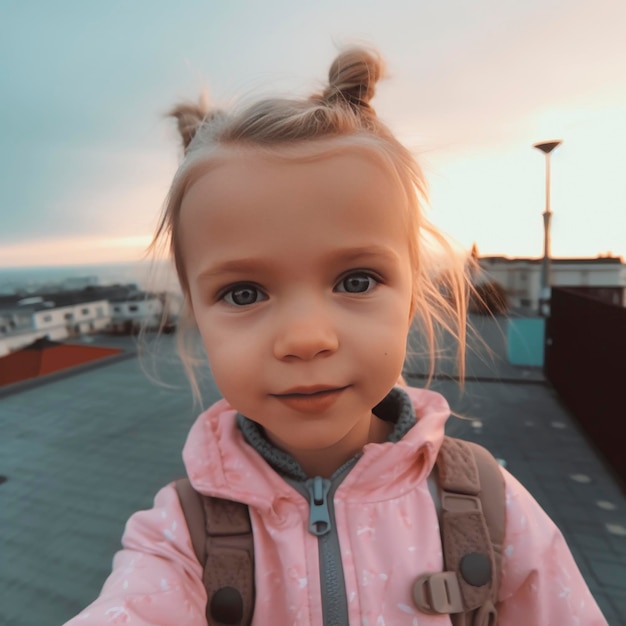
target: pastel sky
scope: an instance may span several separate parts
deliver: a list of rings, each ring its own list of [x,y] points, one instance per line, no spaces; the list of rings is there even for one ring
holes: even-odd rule
[[[466,249],[476,242],[481,254],[542,255],[545,161],[532,143],[559,138],[564,142],[552,155],[553,255],[558,256],[593,256],[609,252],[626,257],[626,2],[622,0],[330,0],[202,0],[0,0],[0,267],[84,263],[138,259],[148,241],[180,156],[174,124],[163,115],[179,99],[194,99],[205,88],[219,106],[261,94],[309,94],[323,85],[328,67],[340,46],[363,42],[376,46],[387,60],[389,78],[380,84],[373,106],[396,133],[418,156],[430,182],[430,218]]]

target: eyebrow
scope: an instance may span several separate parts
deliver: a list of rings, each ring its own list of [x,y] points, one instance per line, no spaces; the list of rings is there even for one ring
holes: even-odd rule
[[[400,258],[396,251],[389,247],[376,245],[364,246],[346,249],[341,249],[328,255],[329,262],[348,262],[382,257],[385,261],[396,261]]]
[[[268,265],[260,259],[254,258],[245,258],[241,259],[236,259],[225,261],[213,266],[211,266],[199,273],[196,279],[198,281],[210,279],[223,274],[232,273],[244,273],[265,268]]]
[[[327,255],[324,261],[330,264],[337,263],[347,263],[381,258],[387,262],[396,262],[400,256],[391,248],[378,245],[372,245],[338,250]],[[207,280],[227,273],[246,273],[254,271],[263,271],[273,264],[261,258],[239,258],[225,261],[209,267],[198,274],[196,281]]]

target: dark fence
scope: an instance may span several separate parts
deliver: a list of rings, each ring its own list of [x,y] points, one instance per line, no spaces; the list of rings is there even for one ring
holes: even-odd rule
[[[623,434],[626,421],[626,308],[604,302],[584,293],[577,293],[575,289],[552,288],[550,315],[546,323],[545,375],[579,423],[587,435],[615,472],[624,489],[626,485],[626,451]]]

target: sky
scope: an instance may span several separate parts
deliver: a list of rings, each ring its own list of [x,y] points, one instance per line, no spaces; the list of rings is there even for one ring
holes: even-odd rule
[[[552,254],[556,257],[626,255],[626,4],[625,0],[339,0],[221,0],[0,0],[0,267],[81,264],[137,260],[144,254],[181,155],[174,123],[164,115],[176,101],[194,99],[204,90],[218,107],[265,95],[309,95],[324,86],[328,67],[341,47],[361,43],[377,47],[387,62],[388,74],[372,103],[379,115],[418,157],[430,187],[429,218],[465,250],[475,243],[482,255],[542,256],[546,158],[532,144],[557,138],[563,142],[551,155]]]

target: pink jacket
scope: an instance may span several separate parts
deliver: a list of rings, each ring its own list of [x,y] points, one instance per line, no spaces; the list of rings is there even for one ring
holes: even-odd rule
[[[436,511],[426,483],[442,440],[449,409],[445,399],[431,391],[408,389],[419,421],[398,443],[367,444],[363,455],[337,489],[334,499],[336,524],[342,554],[349,619],[351,626],[449,626],[449,617],[419,614],[410,597],[411,584],[420,573],[442,570],[442,553]],[[257,626],[281,625],[322,626],[318,539],[307,531],[309,508],[307,500],[283,479],[243,439],[233,410],[222,400],[201,415],[191,429],[183,454],[188,474],[195,488],[204,493],[242,501],[249,504],[254,533],[256,566],[256,599],[253,624]],[[66,626],[120,624],[131,626],[205,626],[206,595],[175,489],[169,484],[158,493],[152,510],[138,512],[129,519],[123,538],[123,549],[115,556],[113,570],[97,599]],[[522,486],[503,469],[507,493],[507,525],[499,613],[499,626],[607,625],[580,574],[559,530]]]

